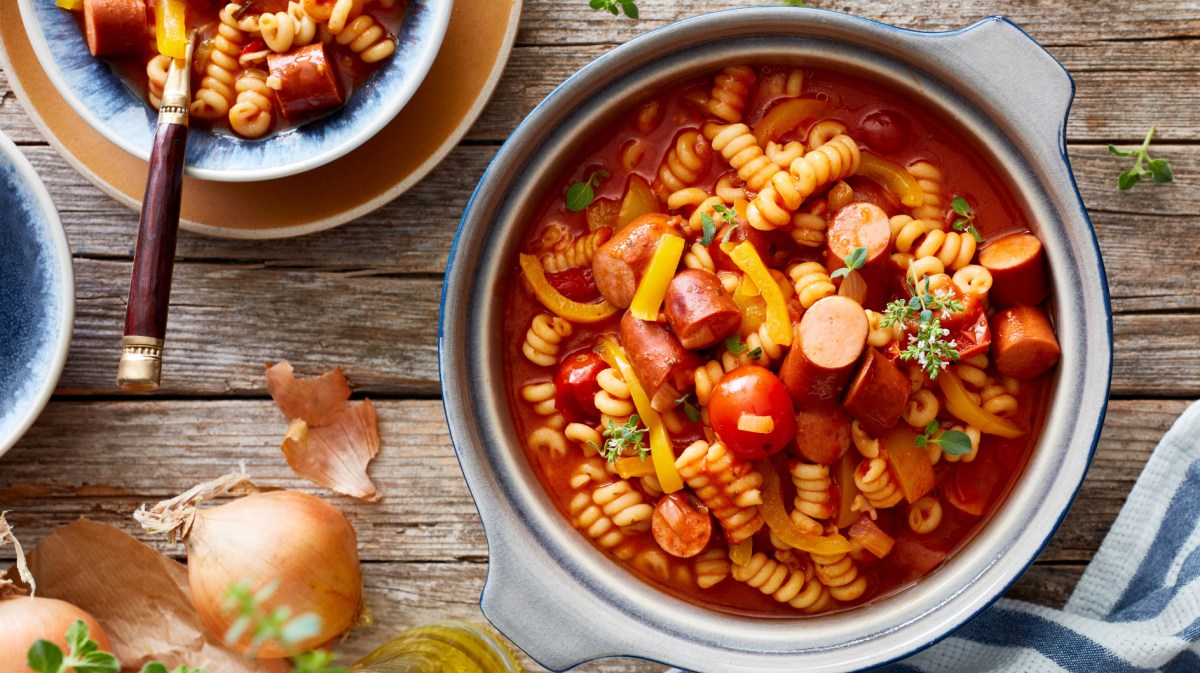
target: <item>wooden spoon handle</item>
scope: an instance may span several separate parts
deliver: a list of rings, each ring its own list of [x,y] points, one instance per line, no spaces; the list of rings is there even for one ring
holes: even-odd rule
[[[122,346],[121,366],[118,371],[118,385],[127,390],[152,390],[158,387],[161,376],[161,355],[165,337],[171,284],[178,230],[183,171],[188,129],[187,124],[160,122],[157,127],[149,163],[149,173],[139,224]]]

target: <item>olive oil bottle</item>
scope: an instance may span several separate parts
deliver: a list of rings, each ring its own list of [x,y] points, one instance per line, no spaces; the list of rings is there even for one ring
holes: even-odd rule
[[[447,621],[433,623],[414,628],[395,636],[354,664],[349,670],[353,673],[524,673],[510,649],[490,629],[468,623]]]

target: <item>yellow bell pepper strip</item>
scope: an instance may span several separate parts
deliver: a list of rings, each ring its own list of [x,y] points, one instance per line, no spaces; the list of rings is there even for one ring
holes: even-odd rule
[[[764,145],[769,141],[776,141],[785,134],[794,129],[805,119],[812,119],[823,113],[828,106],[827,102],[817,99],[804,99],[796,98],[785,101],[774,106],[754,127],[753,132],[760,146]]]
[[[684,251],[685,243],[684,239],[673,234],[663,234],[660,239],[632,300],[630,310],[636,318],[646,321],[657,321],[659,311]]]
[[[840,534],[821,536],[804,533],[798,529],[787,513],[783,500],[780,479],[773,463],[767,459],[756,464],[756,469],[762,476],[762,503],[759,507],[759,511],[770,530],[780,539],[791,546],[802,551],[823,555],[845,554],[851,550],[850,542]]]
[[[904,168],[898,165],[875,156],[864,151],[861,155],[861,162],[857,175],[866,177],[882,185],[898,197],[903,205],[912,208],[924,204],[924,193],[915,177]]]
[[[527,281],[540,302],[548,309],[565,320],[582,324],[599,322],[617,313],[617,308],[605,300],[598,303],[583,303],[569,299],[556,290],[546,278],[543,267],[535,256],[522,253],[519,257],[519,263]]]
[[[732,563],[739,566],[744,566],[749,562],[753,555],[753,537],[749,537],[737,544],[729,546],[729,558]]]
[[[651,406],[650,401],[624,352],[616,342],[609,337],[601,337],[602,351],[601,356],[607,363],[620,371],[627,385],[639,416],[649,431],[652,462],[661,487],[665,494],[680,490],[684,485],[675,465],[675,458],[669,435],[659,413]]]
[[[621,478],[626,479],[648,476],[656,473],[654,465],[639,457],[631,456],[616,460],[615,467],[617,473]]]
[[[757,286],[749,276],[743,276],[737,286],[735,293],[747,297],[759,297],[761,294]],[[732,245],[728,250],[724,250],[728,254],[732,249]]]
[[[618,231],[642,215],[661,211],[661,206],[658,199],[650,185],[642,178],[636,174],[630,176],[629,182],[618,213],[617,226]]]
[[[155,0],[154,6],[156,29],[157,47],[160,53],[171,58],[184,58],[187,44],[187,30],[185,16],[186,12],[184,0]]]
[[[74,11],[81,10],[83,7],[83,0],[56,0],[56,6],[65,10]]]
[[[744,241],[731,249],[730,259],[754,282],[766,304],[766,313],[765,324],[768,334],[775,343],[781,346],[791,346],[793,330],[787,306],[782,292],[759,256],[754,246],[748,241]]]
[[[937,382],[946,400],[946,407],[953,416],[984,433],[1009,438],[1021,437],[1025,432],[1013,422],[986,411],[972,401],[968,396],[964,386],[952,369],[948,368],[941,372],[937,378]]]

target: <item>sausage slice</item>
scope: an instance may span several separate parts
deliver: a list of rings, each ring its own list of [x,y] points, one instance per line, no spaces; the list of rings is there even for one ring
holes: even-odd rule
[[[84,30],[89,51],[94,56],[129,54],[141,54],[146,45],[147,35],[147,20],[146,3],[142,0],[85,0],[83,7]]]
[[[865,425],[869,431],[878,434],[895,425],[901,416],[907,402],[910,388],[910,381],[894,362],[875,349],[870,347],[846,395],[842,405],[853,417]]]
[[[712,523],[709,510],[692,495],[681,492],[677,492],[662,497],[656,505],[652,516],[651,525],[652,534],[655,540],[664,551],[678,558],[691,558],[702,552],[709,542],[712,531]]]
[[[643,274],[652,257],[661,236],[668,233],[680,235],[680,218],[658,213],[649,213],[633,220],[595,251],[592,266],[595,282],[600,292],[607,301],[620,308],[628,308]]]
[[[1045,275],[1042,245],[1037,237],[1027,233],[1020,233],[1006,236],[990,243],[979,252],[979,263],[991,273],[993,281],[989,294],[993,304],[1000,308],[1021,304],[1036,305],[1046,297]]]
[[[323,109],[342,105],[345,100],[344,88],[336,68],[329,59],[324,44],[319,42],[282,54],[272,54],[267,58],[271,76],[278,78],[280,86],[275,92],[284,117],[292,122]]]
[[[621,320],[620,329],[621,341],[638,379],[651,399],[651,407],[663,413],[674,408],[675,402],[692,381],[692,372],[699,362],[697,357],[682,346],[674,334],[665,327],[656,322],[642,321],[627,310]]]
[[[1044,311],[1036,306],[1023,305],[1009,308],[996,314],[992,319],[993,339],[993,357],[996,368],[1001,374],[1019,379],[1033,378],[1048,370],[1058,361],[1061,351],[1052,327]]]
[[[830,465],[837,461],[848,449],[851,443],[851,419],[842,408],[835,406],[812,410],[799,410],[796,414],[797,430],[794,449],[796,453],[810,463]]]
[[[869,326],[863,307],[851,299],[839,296],[830,296],[817,301],[804,314],[795,330],[793,345],[781,366],[780,377],[797,408],[818,407],[836,402],[840,397],[865,346]]]
[[[718,343],[737,331],[741,323],[741,316],[737,306],[714,274],[696,269],[686,269],[675,276],[669,286],[665,296],[664,309],[668,323],[684,347],[690,349],[703,349]]]
[[[891,229],[887,213],[876,204],[865,202],[854,202],[838,210],[829,226],[827,237],[830,255],[836,258],[837,266],[858,247],[867,247],[867,267],[884,257],[890,248]]]

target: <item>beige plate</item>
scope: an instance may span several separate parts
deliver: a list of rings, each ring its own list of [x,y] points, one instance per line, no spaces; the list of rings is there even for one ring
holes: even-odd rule
[[[479,115],[499,80],[515,39],[523,0],[457,0],[440,53],[418,91],[400,114],[374,138],[342,158],[306,173],[275,180],[249,183],[212,182],[190,178],[184,180],[181,225],[184,229],[217,237],[259,239],[298,236],[333,227],[373,211],[406,191],[433,169],[461,139]],[[0,61],[22,105],[44,136],[78,171],[120,203],[138,210],[145,185],[147,164],[112,145],[77,116],[55,90],[39,64],[21,24],[15,0],[0,0],[0,49]]]

